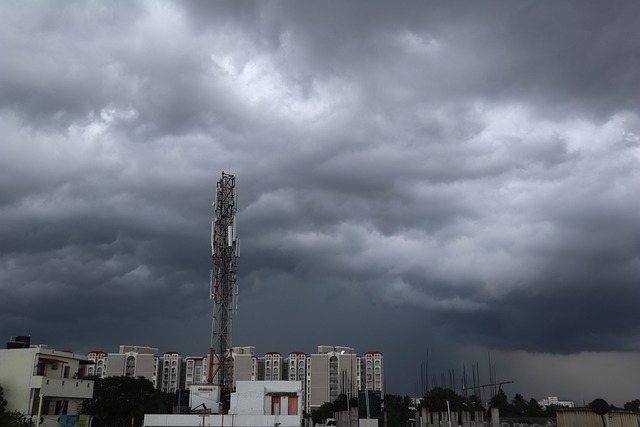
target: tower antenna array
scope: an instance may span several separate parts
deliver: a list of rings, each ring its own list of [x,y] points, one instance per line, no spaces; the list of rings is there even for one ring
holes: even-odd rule
[[[237,195],[235,185],[235,176],[223,172],[217,184],[216,198],[213,204],[215,211],[215,219],[212,223],[211,238],[211,252],[214,264],[214,269],[211,273],[210,282],[210,298],[214,301],[213,308],[212,331],[209,361],[208,378],[208,383],[219,385],[223,397],[228,396],[231,391],[232,381],[232,361],[231,357],[232,339],[232,319],[237,307],[237,262],[239,255],[239,241],[236,235],[236,225]],[[222,397],[220,402],[226,402]]]

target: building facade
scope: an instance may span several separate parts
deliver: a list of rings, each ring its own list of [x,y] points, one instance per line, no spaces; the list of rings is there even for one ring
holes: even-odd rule
[[[378,352],[367,352],[364,356],[364,361],[363,365],[364,373],[363,378],[365,378],[361,387],[363,389],[380,391],[384,391],[384,366],[382,353]]]
[[[162,377],[161,390],[166,393],[173,393],[180,389],[184,389],[183,372],[183,360],[179,353],[175,352],[164,352],[162,359]]]
[[[160,362],[158,355],[158,349],[150,347],[121,345],[118,353],[107,353],[103,351],[93,351],[87,354],[88,359],[96,364],[90,365],[87,370],[87,374],[101,378],[117,376],[142,377],[151,381],[157,390],[161,387],[159,374]]]
[[[208,355],[203,357],[185,357],[185,388],[188,388],[192,385],[203,384],[207,384],[208,374],[208,364],[209,359]]]
[[[86,375],[85,368],[89,362],[86,356],[66,351],[60,351],[49,349],[45,346],[34,346],[27,348],[0,350],[0,379],[4,392],[4,397],[7,402],[7,410],[15,410],[30,417],[35,424],[38,419],[40,427],[51,427],[59,425],[58,418],[68,415],[78,414],[83,401],[92,398],[94,385],[93,380],[85,379]]]
[[[353,348],[338,346],[318,346],[318,353],[309,355],[306,360],[305,409],[308,413],[318,408],[326,402],[334,402],[342,393],[349,399],[356,397],[359,386],[359,371],[360,359]]]
[[[283,359],[281,353],[277,352],[267,352],[264,357],[264,381],[279,381],[283,379],[282,373],[283,371]]]
[[[251,346],[247,346],[245,347],[235,347],[232,349],[233,367],[233,378],[234,388],[237,381],[257,381],[259,378],[259,361],[255,354],[255,347]]]

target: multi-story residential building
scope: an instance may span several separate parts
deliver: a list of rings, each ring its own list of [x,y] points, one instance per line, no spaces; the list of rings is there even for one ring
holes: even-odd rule
[[[147,379],[153,383],[155,388],[159,388],[159,366],[158,349],[150,347],[120,345],[118,353],[107,353],[103,351],[93,351],[87,354],[88,359],[96,363],[95,365],[89,366],[87,374],[101,378],[117,376],[142,377]]]
[[[363,367],[364,370],[363,375],[364,380],[361,386],[362,389],[375,390],[383,392],[384,388],[384,369],[382,352],[365,352]]]
[[[28,348],[16,348],[0,350],[0,382],[3,388],[8,410],[14,410],[31,417],[32,422],[38,425],[46,427],[59,425],[58,419],[69,414],[77,414],[84,399],[91,399],[93,395],[93,380],[85,379],[85,366],[89,363],[86,356],[67,351],[60,351],[49,349],[45,346],[32,346]]]
[[[291,352],[288,356],[288,374],[287,376],[289,381],[300,381],[305,382],[306,378],[306,364],[307,354],[303,352]]]
[[[206,384],[208,380],[208,370],[209,356],[202,357],[189,357],[185,358],[185,388],[189,388],[191,385]]]
[[[302,407],[306,409],[306,389],[307,377],[306,373],[307,361],[307,354],[303,352],[290,352],[287,358],[287,371],[288,369],[287,377],[289,381],[297,381],[301,383],[302,391],[301,395],[302,403]]]
[[[108,358],[108,354],[103,351],[96,350],[88,353],[87,357],[89,361],[94,362],[93,364],[89,364],[87,368],[87,376],[95,377],[100,378],[105,378],[107,375]]]
[[[277,352],[267,352],[264,357],[264,381],[279,381],[283,379],[283,359],[281,353]]]
[[[245,347],[235,347],[232,349],[233,367],[233,380],[234,388],[237,381],[254,381],[258,380],[259,369],[258,368],[258,359],[255,355],[255,347],[251,346],[247,346]]]
[[[162,374],[161,391],[168,393],[172,393],[180,389],[184,388],[184,381],[182,381],[182,375],[183,371],[182,366],[183,361],[179,353],[175,352],[164,352],[162,359]]]
[[[353,348],[334,346],[318,346],[318,354],[310,354],[306,360],[305,409],[308,413],[318,408],[326,402],[334,402],[340,394],[345,394],[349,399],[356,396],[359,384],[358,375],[359,360]]]

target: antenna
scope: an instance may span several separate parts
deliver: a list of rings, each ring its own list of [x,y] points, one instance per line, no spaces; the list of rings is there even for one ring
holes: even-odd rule
[[[232,359],[231,355],[232,343],[232,319],[237,309],[237,263],[239,247],[236,234],[235,217],[237,209],[237,196],[235,188],[235,176],[223,172],[217,184],[214,208],[216,217],[212,225],[212,256],[215,269],[211,276],[212,288],[211,294],[214,302],[208,376],[208,383],[220,385],[221,395],[222,413],[226,413],[228,406],[227,400],[230,395],[233,384]]]

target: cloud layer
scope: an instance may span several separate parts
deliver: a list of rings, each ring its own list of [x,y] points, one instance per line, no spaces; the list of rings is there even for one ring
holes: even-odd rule
[[[473,346],[500,351],[577,355],[581,352],[635,352],[640,350],[640,216],[640,106],[638,6],[623,2],[589,5],[568,1],[551,4],[490,2],[483,5],[367,2],[284,5],[280,2],[182,3],[159,1],[117,5],[79,2],[66,5],[10,2],[0,5],[0,44],[5,57],[0,78],[0,292],[0,331],[4,335],[31,334],[36,340],[86,351],[96,347],[111,351],[124,342],[195,354],[206,353],[209,343],[208,269],[212,268],[208,240],[215,183],[222,170],[236,174],[240,205],[238,230],[243,250],[239,271],[240,302],[233,343],[258,346],[259,351],[313,351],[318,344],[334,343],[384,351],[396,392],[410,392],[426,347],[443,346]],[[292,318],[299,319],[299,338],[278,334]]]

